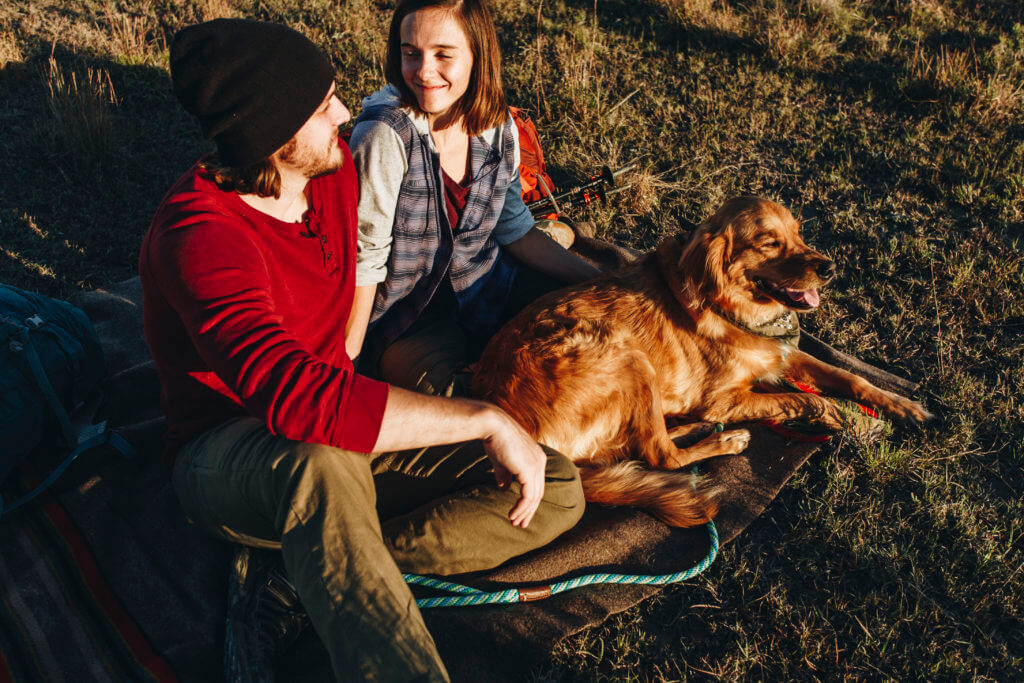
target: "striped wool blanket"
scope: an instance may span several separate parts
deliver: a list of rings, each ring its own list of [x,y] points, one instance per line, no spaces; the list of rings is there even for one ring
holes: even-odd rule
[[[149,528],[147,523],[174,510],[166,488],[159,485],[160,474],[141,472],[132,464],[133,490],[120,490],[115,476],[98,474],[61,491],[49,493],[0,520],[0,681],[145,681],[218,680],[220,664],[215,655],[220,626],[210,619],[205,603],[211,595],[189,595],[189,582],[226,560],[224,550],[181,524],[175,529]],[[4,493],[13,497],[39,482],[38,474],[24,466],[16,479],[5,486]],[[181,559],[198,551],[208,559],[198,566],[186,567]],[[99,470],[125,469],[125,463],[108,463]]]

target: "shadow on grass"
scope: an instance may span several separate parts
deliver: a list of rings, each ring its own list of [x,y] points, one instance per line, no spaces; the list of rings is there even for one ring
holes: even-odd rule
[[[166,71],[152,66],[120,64],[110,59],[84,57],[59,44],[39,46],[36,55],[53,54],[53,64],[68,84],[73,77],[80,93],[86,90],[90,71],[113,89],[117,104],[100,103],[107,115],[90,128],[76,114],[82,102],[73,99],[61,119],[51,107],[52,68],[45,57],[7,64],[0,74],[0,99],[7,124],[0,129],[0,171],[6,179],[0,190],[0,241],[5,246],[0,264],[0,280],[60,297],[74,291],[133,276],[141,239],[163,194],[204,150],[198,130],[173,97]],[[87,144],[81,137],[97,133],[103,139]]]
[[[652,42],[663,52],[679,52],[695,48],[699,48],[725,56],[747,55],[760,58],[764,56],[763,49],[750,40],[736,33],[683,23],[671,14],[664,3],[647,0],[603,0],[598,7],[598,22],[601,29],[634,39],[637,43]],[[592,17],[594,4],[591,0],[566,0],[565,5],[587,13]]]
[[[614,629],[644,635],[630,638],[634,649],[596,665],[609,679],[718,673],[726,678],[813,679],[825,672],[842,672],[843,676],[946,677],[974,676],[1013,677],[1016,673],[998,668],[1008,653],[1024,649],[1024,624],[1005,589],[985,567],[990,548],[973,543],[955,518],[917,518],[915,509],[931,514],[935,510],[917,503],[923,485],[898,478],[885,484],[863,481],[856,485],[886,510],[904,515],[895,521],[885,514],[877,516],[882,529],[867,532],[874,537],[862,540],[852,528],[833,529],[801,513],[808,508],[807,491],[787,487],[760,518],[748,527],[701,579],[668,590],[641,614]],[[841,502],[842,527],[856,526],[863,500]],[[675,661],[678,671],[644,671],[641,662],[666,660]],[[822,495],[824,475],[818,471],[809,475],[813,495]],[[949,652],[938,658],[932,649],[936,642],[948,643]],[[562,670],[556,680],[585,680]],[[976,670],[976,663],[988,661],[992,670]],[[931,662],[931,671],[918,671],[921,662]],[[820,467],[816,457],[804,467]],[[884,552],[891,547],[896,551],[891,558]],[[758,648],[770,641],[767,652]],[[798,565],[787,558],[801,558]]]

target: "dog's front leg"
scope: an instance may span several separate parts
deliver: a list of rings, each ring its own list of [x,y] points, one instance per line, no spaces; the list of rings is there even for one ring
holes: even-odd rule
[[[823,362],[801,351],[795,351],[789,355],[785,375],[796,380],[808,382],[825,393],[852,399],[876,408],[886,416],[900,421],[921,423],[930,418],[931,414],[920,404],[894,393],[880,389],[861,377]]]
[[[783,421],[797,419],[804,419],[820,424],[829,429],[840,431],[844,424],[844,415],[835,403],[817,395],[806,393],[757,393],[751,390],[740,390],[720,394],[709,398],[707,407],[699,417],[706,420],[721,422],[725,424],[758,420],[774,420]]]

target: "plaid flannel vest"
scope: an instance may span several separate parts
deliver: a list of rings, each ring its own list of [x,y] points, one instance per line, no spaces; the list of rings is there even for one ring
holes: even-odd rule
[[[470,137],[470,169],[472,177],[465,207],[456,226],[451,226],[446,211],[439,155],[434,151],[428,134],[420,135],[405,113],[396,107],[383,106],[365,109],[357,120],[383,122],[395,130],[404,144],[408,162],[397,203],[386,280],[378,285],[365,346],[376,358],[413,323],[430,301],[445,277],[449,278],[457,299],[459,322],[471,333],[484,336],[493,335],[517,270],[513,264],[501,258],[500,249],[491,234],[502,211],[506,189],[515,173],[513,126],[508,120],[502,128],[503,154],[499,153],[480,137]]]

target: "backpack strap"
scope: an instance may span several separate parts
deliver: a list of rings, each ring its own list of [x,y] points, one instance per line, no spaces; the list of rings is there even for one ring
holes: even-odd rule
[[[80,444],[62,460],[60,464],[48,475],[46,479],[29,492],[17,499],[9,505],[5,505],[2,494],[0,497],[0,520],[6,514],[22,506],[32,500],[56,482],[72,463],[82,454],[94,448],[105,445],[109,445],[126,458],[135,456],[136,452],[133,446],[120,435],[106,427],[104,422],[104,427],[101,433],[86,440]]]
[[[552,195],[555,190],[555,185],[546,170],[546,166],[538,132],[535,125],[523,109],[510,106],[509,111],[517,129],[520,152],[520,164],[519,169],[522,187],[523,200],[528,204]],[[554,217],[557,218],[557,208]]]
[[[108,444],[124,457],[134,457],[136,453],[134,447],[118,434],[109,429],[104,422],[94,427],[99,433],[79,443],[69,415],[57,395],[44,369],[41,361],[29,335],[30,327],[37,328],[45,322],[37,314],[25,320],[25,324],[19,325],[10,338],[11,348],[16,352],[23,353],[34,380],[44,398],[58,422],[67,447],[73,449],[50,474],[46,479],[32,490],[9,505],[5,505],[2,495],[0,495],[0,518],[35,498],[54,483],[80,455],[94,448]],[[11,322],[5,318],[4,322]]]
[[[57,419],[67,447],[74,447],[77,441],[69,415],[62,404],[49,380],[29,335],[29,327],[23,325],[18,334],[18,347],[11,347],[15,350],[24,353],[33,378],[46,402]],[[43,320],[36,314],[25,321],[26,325],[30,325],[35,328],[41,327]]]

